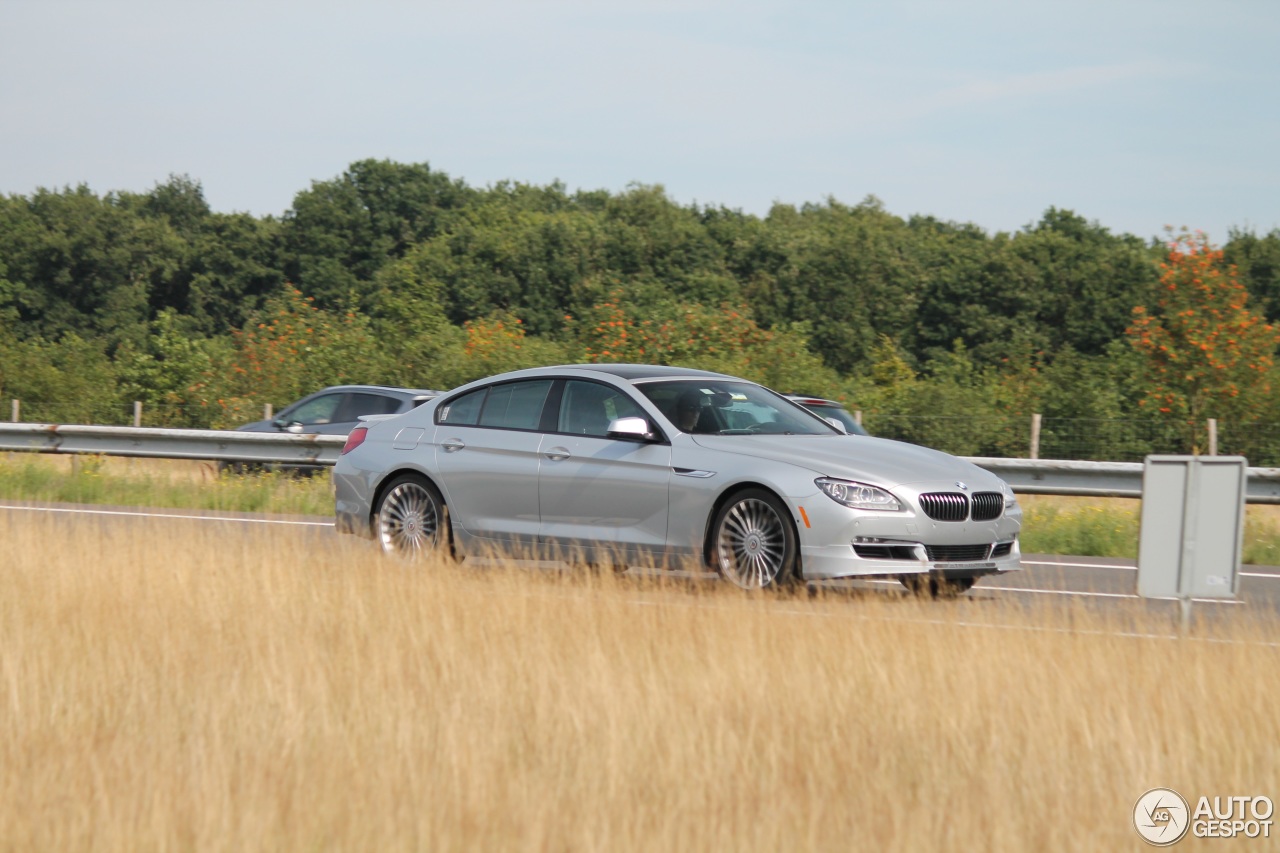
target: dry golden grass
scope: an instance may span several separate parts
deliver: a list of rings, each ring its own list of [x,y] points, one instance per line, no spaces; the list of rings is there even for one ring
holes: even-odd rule
[[[1219,628],[1215,640],[1122,636],[1117,626],[1166,635],[1171,623],[1132,611],[1106,615],[1075,607],[1025,609],[992,601],[921,602],[885,594],[749,597],[706,584],[438,564],[411,567],[381,558],[365,541],[169,521],[127,527],[0,514],[0,849],[27,850],[941,850],[1140,849],[1130,816],[1136,798],[1152,786],[1170,786],[1186,795],[1280,795],[1280,632],[1272,620]]]

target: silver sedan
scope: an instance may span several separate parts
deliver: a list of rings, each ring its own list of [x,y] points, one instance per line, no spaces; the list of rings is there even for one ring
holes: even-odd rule
[[[334,471],[337,530],[373,538],[387,552],[411,556],[445,548],[457,557],[500,552],[520,557],[611,565],[708,566],[733,583],[750,590],[828,578],[892,577],[917,590],[938,594],[964,592],[979,576],[1019,569],[1021,511],[1009,486],[990,473],[948,454],[900,442],[853,435],[761,385],[722,374],[673,367],[599,364],[539,368],[498,375],[462,386],[402,415],[368,421],[352,431]]]

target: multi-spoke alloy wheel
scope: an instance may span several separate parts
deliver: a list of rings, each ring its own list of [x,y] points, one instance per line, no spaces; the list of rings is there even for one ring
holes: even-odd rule
[[[776,497],[762,490],[749,490],[734,496],[718,513],[712,531],[712,557],[722,577],[745,589],[760,589],[789,582],[793,579],[796,559],[796,539],[794,530],[786,511]]]
[[[445,517],[443,500],[433,486],[416,477],[406,476],[395,480],[382,495],[376,518],[376,531],[383,552],[414,558],[431,553],[443,542]]]

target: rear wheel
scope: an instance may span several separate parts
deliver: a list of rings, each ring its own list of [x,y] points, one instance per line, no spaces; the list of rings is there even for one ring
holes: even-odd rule
[[[422,478],[414,475],[404,475],[395,479],[382,494],[375,518],[375,533],[382,549],[385,553],[412,558],[419,558],[434,554],[445,544],[447,535],[446,522],[447,515],[444,502],[436,488]]]
[[[937,598],[954,598],[968,591],[977,582],[975,577],[961,577],[947,578],[935,575],[921,574],[899,576],[899,580],[911,593],[924,597]]]
[[[713,565],[725,579],[744,589],[752,590],[788,585],[796,579],[798,546],[796,532],[785,507],[775,495],[761,489],[749,489],[734,495],[717,513],[711,530],[709,551]]]

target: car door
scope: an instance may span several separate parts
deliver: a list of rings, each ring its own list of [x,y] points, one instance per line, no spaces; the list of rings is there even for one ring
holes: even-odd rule
[[[543,437],[538,492],[541,511],[540,549],[545,556],[603,562],[614,560],[639,560],[665,550],[671,451],[670,444],[611,438],[607,436],[609,422],[617,417],[648,416],[624,391],[606,384],[584,380],[565,379],[554,430]]]
[[[441,488],[453,519],[473,546],[483,548],[487,544],[504,550],[534,548],[539,532],[538,476],[542,410],[554,380],[548,379],[502,383],[482,388],[441,404],[437,411],[435,458]]]

